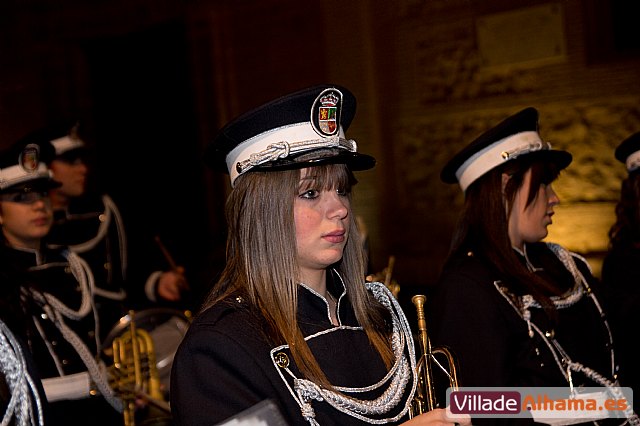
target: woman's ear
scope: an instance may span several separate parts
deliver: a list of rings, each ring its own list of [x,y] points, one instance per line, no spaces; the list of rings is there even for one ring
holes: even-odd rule
[[[511,176],[506,173],[502,173],[501,178],[502,176],[501,183],[501,191],[504,196],[506,186],[511,177]]]

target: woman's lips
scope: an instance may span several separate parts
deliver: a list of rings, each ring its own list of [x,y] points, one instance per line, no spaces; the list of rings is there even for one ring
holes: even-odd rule
[[[40,226],[46,225],[48,221],[47,217],[41,217],[43,218],[39,218],[35,219],[32,221],[35,225]]]
[[[340,243],[344,241],[345,239],[345,233],[344,229],[339,231],[334,231],[324,235],[323,236],[324,239],[332,243]]]

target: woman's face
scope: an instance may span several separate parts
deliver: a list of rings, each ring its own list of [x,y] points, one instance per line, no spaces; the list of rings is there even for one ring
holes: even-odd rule
[[[78,197],[85,192],[87,181],[88,168],[84,161],[80,159],[71,162],[55,159],[57,160],[52,161],[50,167],[54,175],[54,179],[63,185],[55,189],[56,193],[68,198]]]
[[[50,198],[47,193],[41,193],[34,192],[26,194],[4,194],[0,195],[0,222],[2,225],[2,231],[9,244],[15,247],[38,249],[42,238],[48,234],[52,224],[53,216]]]
[[[308,169],[303,169],[301,173],[300,188],[294,202],[294,214],[297,248],[297,260],[303,277],[315,271],[325,270],[329,266],[340,260],[349,234],[349,222],[350,207],[349,194],[340,188],[325,190],[309,186]]]
[[[554,206],[558,204],[559,200],[551,185],[542,184],[538,187],[536,196],[529,206],[526,205],[529,193],[529,189],[531,178],[531,168],[524,175],[523,183],[516,193],[512,210],[509,217],[509,235],[512,246],[523,249],[524,243],[530,243],[537,242],[545,238],[548,234],[547,228],[552,222],[553,210]]]

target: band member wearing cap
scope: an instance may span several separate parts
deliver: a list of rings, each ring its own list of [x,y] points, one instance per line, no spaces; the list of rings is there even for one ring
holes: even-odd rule
[[[25,320],[24,314],[20,309],[19,288],[15,288],[11,279],[4,276],[4,272],[0,269],[0,279],[3,284],[3,294],[0,300],[0,414],[0,425],[21,425],[34,426],[51,425],[55,424],[48,418],[48,405],[39,374],[35,366],[31,352],[26,344],[12,329],[20,329]]]
[[[0,154],[0,221],[2,228],[0,235],[0,264],[3,286],[7,291],[3,293],[3,307],[16,300],[11,294],[19,293],[18,302],[9,307],[13,313],[12,331],[26,344],[40,375],[49,406],[51,424],[70,425],[84,425],[88,423],[110,425],[121,423],[121,403],[113,394],[98,361],[100,343],[97,335],[93,297],[93,277],[87,265],[78,256],[66,249],[49,249],[44,242],[51,226],[53,213],[48,191],[59,185],[52,178],[50,171],[40,159],[53,154],[35,144],[18,145]]]
[[[547,235],[559,199],[552,186],[559,173],[571,163],[572,157],[568,152],[553,149],[539,135],[537,110],[529,107],[509,117],[477,138],[452,158],[442,170],[441,177],[445,183],[458,183],[464,193],[465,202],[452,242],[451,250],[428,306],[433,344],[449,346],[458,357],[462,385],[472,387],[570,387],[589,386],[616,389],[617,361],[599,287],[585,259],[556,244],[542,241]],[[474,423],[501,421],[505,419],[474,419]]]
[[[610,310],[617,351],[621,361],[621,382],[640,392],[640,368],[637,355],[637,336],[640,329],[640,318],[637,314],[640,310],[640,131],[629,136],[619,144],[615,151],[615,158],[624,164],[628,173],[621,185],[620,197],[615,209],[616,219],[609,232],[610,243],[609,250],[603,262],[602,271],[602,281],[609,297]],[[637,410],[639,398],[637,396],[633,403]]]
[[[206,161],[215,168],[229,173],[232,187],[226,206],[228,231],[226,267],[182,341],[172,367],[171,406],[177,425],[210,425],[231,418],[265,400],[272,400],[288,425],[398,424],[405,420],[417,384],[413,373],[416,361],[409,325],[395,298],[382,283],[364,283],[366,258],[351,203],[354,171],[373,168],[374,159],[357,151],[356,142],[344,136],[357,107],[354,96],[344,87],[325,85],[299,91],[271,102],[233,120],[223,128],[206,150]],[[447,418],[444,408],[411,419],[412,424],[455,421]]]
[[[80,133],[80,124],[76,119],[52,124],[27,135],[20,143],[34,143],[41,146],[52,145],[56,154],[47,162],[56,180],[62,185],[50,191],[54,214],[54,223],[48,237],[49,244],[67,246],[88,262],[94,274],[96,286],[96,307],[100,315],[100,329],[103,338],[128,310],[153,305],[160,300],[174,302],[180,299],[182,291],[188,287],[183,268],[178,266],[174,269],[149,271],[143,271],[144,277],[130,276],[128,267],[127,240],[123,219],[116,204],[108,194],[101,194],[88,190],[89,169],[88,148]],[[136,271],[145,269],[137,266]]]

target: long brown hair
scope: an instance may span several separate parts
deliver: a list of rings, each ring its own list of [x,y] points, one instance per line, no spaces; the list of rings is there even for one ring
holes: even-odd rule
[[[527,207],[536,199],[540,185],[552,183],[559,176],[559,168],[553,163],[540,161],[529,155],[508,162],[483,176],[467,188],[465,195],[465,204],[453,237],[451,250],[453,254],[465,253],[471,251],[478,257],[489,263],[515,294],[532,294],[543,306],[550,317],[555,318],[555,309],[548,296],[561,293],[556,286],[528,270],[513,250],[508,231],[508,219],[518,191],[523,185],[526,172],[531,169],[531,177],[528,192]],[[502,173],[510,176],[503,192],[502,185]]]
[[[204,305],[203,310],[234,293],[244,294],[250,305],[264,318],[265,333],[274,344],[288,343],[297,366],[305,377],[327,388],[331,386],[305,341],[297,323],[297,299],[299,270],[296,260],[296,235],[294,221],[293,204],[300,188],[301,170],[283,170],[279,171],[253,171],[239,177],[226,202],[226,216],[228,228],[227,247],[227,263],[218,282],[214,285]],[[354,212],[349,210],[350,230],[342,259],[333,266],[342,277],[359,323],[365,330],[372,344],[380,354],[387,366],[391,365],[393,356],[387,337],[383,312],[364,286],[366,259],[362,238],[358,230]],[[351,201],[351,187],[357,182],[349,169],[344,164],[330,164],[312,167],[308,173],[313,179],[305,179],[305,186],[309,180],[315,189],[345,189]]]
[[[640,245],[640,169],[632,172],[622,181],[621,185],[620,198],[615,208],[616,220],[609,231],[610,244],[611,248],[638,246]]]

